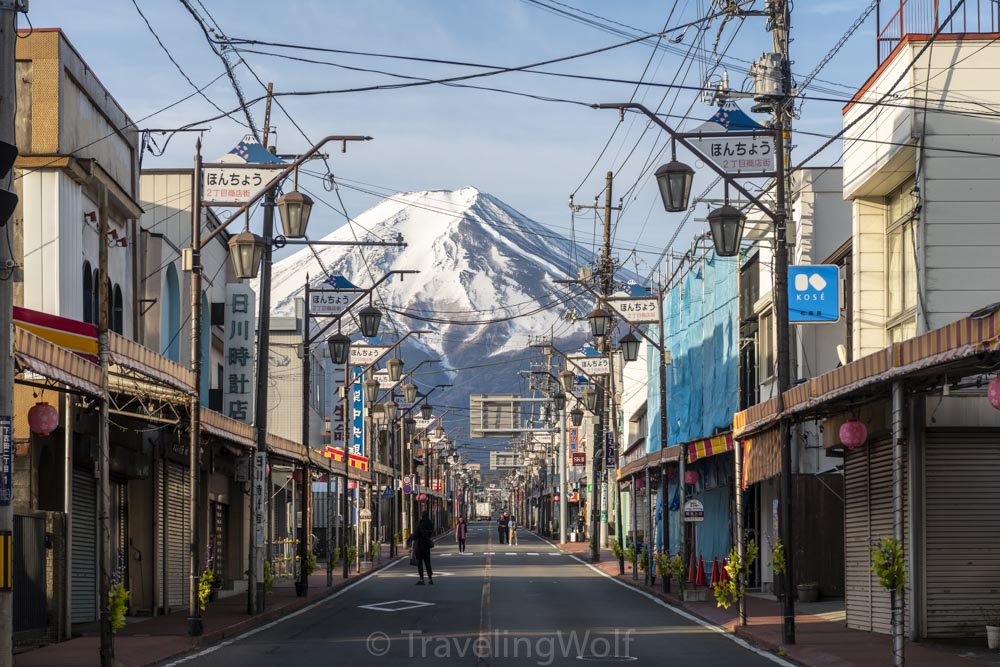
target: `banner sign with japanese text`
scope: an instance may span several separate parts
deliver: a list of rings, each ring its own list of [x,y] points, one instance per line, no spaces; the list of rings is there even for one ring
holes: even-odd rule
[[[241,205],[261,193],[285,164],[261,145],[253,135],[246,135],[238,145],[210,166],[202,167],[201,186],[201,195],[203,203],[209,205]]]
[[[776,171],[776,165],[773,135],[769,129],[756,122],[745,113],[733,102],[729,102],[717,111],[710,120],[686,134],[693,145],[706,157],[714,162],[727,173],[740,176],[771,175]],[[699,133],[711,135],[703,137],[691,137]],[[727,132],[737,136],[725,136]]]
[[[363,456],[365,455],[364,436],[364,411],[363,388],[361,381],[359,380],[351,387],[352,407],[352,436],[351,453]],[[360,369],[355,370],[356,375],[361,376]]]
[[[254,391],[255,309],[255,294],[249,284],[237,283],[228,283],[226,287],[225,322],[225,380],[223,388],[224,414],[233,419],[251,424],[253,420]]]

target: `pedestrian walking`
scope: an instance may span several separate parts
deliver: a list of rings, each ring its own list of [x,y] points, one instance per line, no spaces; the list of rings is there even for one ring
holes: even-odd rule
[[[459,552],[466,552],[466,543],[468,527],[466,519],[463,515],[458,520],[455,533],[457,543],[458,541]]]
[[[507,513],[503,512],[500,517],[498,523],[499,544],[507,544],[509,541],[509,518]]]
[[[518,545],[517,534],[517,522],[512,516],[509,521],[509,538],[508,543],[514,545]]]
[[[415,585],[424,585],[424,571],[426,566],[429,585],[433,585],[433,574],[430,555],[434,544],[433,540],[434,526],[427,511],[424,510],[414,532],[407,539],[407,543],[412,545],[411,565],[416,560],[419,578]]]

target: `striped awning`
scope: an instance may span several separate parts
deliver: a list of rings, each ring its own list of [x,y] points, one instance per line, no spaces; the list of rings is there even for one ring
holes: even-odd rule
[[[192,392],[194,387],[194,375],[191,370],[159,354],[154,351],[115,333],[109,333],[109,348],[111,363],[137,372],[147,377],[152,378],[181,391]]]
[[[741,440],[744,455],[741,485],[746,488],[753,484],[776,476],[780,474],[780,452],[779,427],[772,427],[762,432]]]
[[[349,467],[355,468],[362,471],[369,471],[369,458],[352,453],[348,453],[348,461]],[[343,462],[344,458],[344,450],[328,446],[322,453],[324,457],[331,458],[336,462]]]
[[[66,350],[78,353],[96,361],[98,352],[97,329],[95,325],[22,307],[13,306],[13,319],[16,326],[29,332],[40,338]]]
[[[688,462],[692,462],[729,451],[733,451],[735,447],[732,432],[726,433],[699,440],[688,444],[687,448],[688,452]]]
[[[200,412],[201,418],[201,428],[208,433],[219,438],[233,442],[247,448],[253,448],[255,444],[255,429],[246,423],[232,419],[220,413],[203,407]]]
[[[18,326],[15,335],[15,355],[18,366],[24,371],[30,371],[46,378],[73,388],[90,396],[100,396],[103,376],[99,366],[70,351],[52,343]]]

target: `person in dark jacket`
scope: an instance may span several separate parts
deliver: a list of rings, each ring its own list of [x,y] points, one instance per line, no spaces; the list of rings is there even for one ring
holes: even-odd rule
[[[456,537],[456,541],[458,542],[459,552],[465,552],[466,548],[466,542],[468,529],[468,525],[465,517],[463,516],[458,519],[455,531]]]
[[[499,544],[507,544],[509,541],[509,518],[507,512],[502,512],[498,521],[498,528]]]
[[[414,532],[408,538],[408,543],[412,543],[417,563],[419,578],[415,585],[424,585],[424,570],[426,565],[429,585],[433,585],[433,574],[430,556],[433,545],[434,524],[429,518],[429,513],[424,510]]]

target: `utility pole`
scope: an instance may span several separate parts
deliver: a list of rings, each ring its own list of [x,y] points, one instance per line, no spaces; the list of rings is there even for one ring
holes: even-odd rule
[[[776,171],[775,250],[773,296],[777,343],[778,413],[784,413],[783,395],[791,386],[790,326],[788,320],[787,282],[788,274],[787,222],[788,218],[787,204],[788,178],[786,143],[788,135],[788,125],[792,111],[789,41],[790,11],[788,0],[776,0],[771,20],[773,44],[776,53],[780,54],[781,72],[781,97],[775,102],[774,116]],[[795,644],[794,587],[792,516],[791,424],[789,419],[783,417],[779,422],[779,433],[781,468],[779,487],[780,533],[785,554],[786,566],[783,584],[783,641],[787,644]]]
[[[8,270],[4,279],[0,280],[0,381],[0,437],[5,441],[0,444],[0,538],[0,552],[8,562],[12,562],[13,538],[13,509],[11,505],[12,487],[13,447],[12,417],[14,408],[13,309],[13,294],[14,270]],[[15,71],[16,53],[16,8],[8,7],[0,10],[0,141],[13,146],[16,140],[15,126],[16,100]],[[13,607],[12,572],[0,577],[0,666],[6,667],[13,664]],[[0,243],[0,265],[14,267],[13,249],[9,243]],[[0,167],[0,190],[12,191],[13,167],[6,173]],[[0,224],[9,224],[8,220],[0,218]]]
[[[601,261],[601,293],[605,296],[611,295],[614,269],[611,257],[611,227],[613,172],[607,171],[606,178],[602,252]],[[602,457],[602,482],[601,491],[604,508],[600,517],[600,534],[601,546],[608,547],[608,514],[610,507],[608,471],[606,451]],[[602,401],[599,395],[599,404],[602,408],[606,405],[608,409],[607,417],[601,418],[601,445],[606,449],[605,432],[614,430],[612,402],[614,400],[612,383],[614,370],[612,362],[609,367],[608,389],[606,401]],[[610,358],[610,343],[609,339],[611,328],[609,328],[609,336],[598,342],[601,353],[608,353]]]
[[[189,404],[190,415],[189,440],[189,520],[190,524],[189,551],[189,591],[187,628],[189,636],[200,636],[203,632],[199,594],[199,505],[200,472],[201,370],[203,361],[201,357],[202,309],[198,307],[191,307],[191,367],[194,385]],[[192,226],[190,286],[191,304],[200,304],[202,297],[201,236],[201,137],[196,140],[196,152],[194,158],[194,170],[192,174]]]
[[[309,576],[306,565],[311,552],[309,541],[311,532],[310,505],[312,492],[311,483],[311,474],[308,455],[311,450],[310,435],[311,367],[310,326],[309,308],[310,304],[310,283],[308,274],[306,274],[301,323],[302,329],[302,427],[301,438],[307,454],[302,470],[302,481],[300,487],[301,524],[298,549],[299,563],[299,574],[297,594],[303,597],[307,595],[309,583]]]
[[[110,512],[111,508],[109,463],[109,387],[108,378],[109,350],[108,321],[109,317],[108,236],[109,229],[106,188],[102,183],[99,187],[99,283],[98,352],[102,381],[101,396],[99,406],[98,439],[98,505],[99,537],[98,550],[100,649],[101,667],[112,667],[114,661],[114,648],[108,606],[110,588],[111,562]]]

